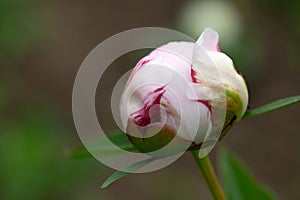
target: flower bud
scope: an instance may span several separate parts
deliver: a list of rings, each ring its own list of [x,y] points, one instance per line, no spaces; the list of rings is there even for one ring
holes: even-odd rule
[[[216,124],[216,120],[218,112],[225,112],[222,128],[224,133],[237,121],[240,119],[246,110],[248,102],[248,94],[245,82],[241,75],[235,70],[232,60],[226,55],[219,50],[218,43],[218,34],[211,29],[206,28],[196,43],[188,42],[171,42],[156,49],[139,61],[133,70],[125,87],[122,96],[120,104],[121,118],[125,131],[133,145],[141,152],[153,152],[167,145],[170,141],[175,140],[179,143],[186,143],[190,146],[195,146],[201,144]],[[192,60],[192,63],[170,50],[175,49],[180,51]],[[194,131],[196,125],[196,135],[190,135]]]

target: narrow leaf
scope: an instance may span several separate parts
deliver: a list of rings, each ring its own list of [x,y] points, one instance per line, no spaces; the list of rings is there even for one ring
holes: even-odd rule
[[[231,200],[272,200],[276,199],[269,189],[264,186],[258,182],[243,163],[226,150],[223,150],[219,152],[218,158],[220,170],[220,174],[222,179],[226,197]]]
[[[107,136],[109,140],[115,144],[117,146],[123,149],[128,151],[132,151],[136,150],[136,149],[129,140],[123,132],[116,132],[118,133],[110,134]],[[88,150],[83,146],[76,149],[70,151],[68,154],[71,158],[81,159],[82,158],[87,158],[92,157],[92,156]],[[110,154],[117,153],[113,151],[115,150],[109,147],[105,148],[105,143],[102,141],[95,141],[94,144],[93,152],[97,152],[97,147],[102,147],[98,150],[102,152],[101,153],[105,152],[106,154]],[[91,143],[90,148],[92,148],[93,144],[92,145]]]
[[[155,158],[151,157],[151,158],[135,163],[125,168],[124,167],[124,171],[118,171],[114,173],[106,179],[104,183],[103,183],[101,187],[102,189],[107,187],[114,182],[135,171],[148,164],[155,160]]]
[[[295,96],[282,99],[278,100],[260,107],[254,109],[246,112],[243,118],[246,118],[255,116],[263,114],[271,111],[285,107],[289,105],[291,105],[300,102],[300,95],[296,96]]]

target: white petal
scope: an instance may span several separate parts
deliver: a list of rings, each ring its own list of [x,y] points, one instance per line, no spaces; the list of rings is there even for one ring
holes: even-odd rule
[[[219,36],[217,32],[210,28],[205,28],[205,29],[202,33],[197,41],[197,44],[204,48],[205,50],[210,51],[215,51],[219,52],[220,50],[218,44],[219,40]]]
[[[205,86],[201,86],[200,84],[196,83],[189,83],[187,88],[186,91],[187,98],[190,100],[209,100],[211,99],[209,91],[209,90],[210,89]]]

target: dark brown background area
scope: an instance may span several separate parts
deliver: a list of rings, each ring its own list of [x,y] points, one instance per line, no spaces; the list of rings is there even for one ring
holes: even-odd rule
[[[212,199],[189,153],[167,168],[152,173],[128,176],[104,190],[100,189],[101,182],[113,171],[93,159],[87,160],[72,160],[62,153],[66,150],[76,147],[81,144],[72,121],[71,98],[74,79],[81,63],[86,56],[98,43],[115,34],[128,29],[149,26],[158,26],[175,29],[189,35],[177,25],[183,8],[192,1],[175,0],[129,1],[90,0],[86,1],[53,1],[49,0],[39,1],[9,1],[1,0],[0,28],[0,65],[0,101],[1,115],[0,130],[2,135],[0,153],[6,158],[1,161],[3,168],[0,178],[0,197],[7,199],[18,199],[18,194],[26,199],[149,199]],[[250,97],[250,109],[280,98],[300,94],[300,63],[299,54],[300,18],[299,14],[300,4],[296,1],[262,1],[234,0],[229,2],[238,10],[243,25],[240,42],[229,48],[223,50],[232,57],[236,66],[244,75],[249,87]],[[258,179],[270,186],[281,199],[300,199],[300,193],[300,148],[299,119],[300,109],[299,105],[295,105],[261,116],[244,120],[237,124],[211,154],[215,162],[215,152],[224,146],[230,149],[246,162]],[[137,60],[148,51],[140,51],[123,56],[111,65],[105,76],[101,81],[97,93],[97,107],[100,123],[108,130],[113,130],[115,126],[109,109],[111,92],[115,82],[125,71],[133,67]]]

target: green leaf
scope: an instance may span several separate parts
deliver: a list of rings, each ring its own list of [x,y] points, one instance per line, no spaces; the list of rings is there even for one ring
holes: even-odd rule
[[[123,149],[129,151],[138,151],[127,138],[124,138],[124,133],[118,133],[111,136],[108,136],[109,139],[118,146]],[[75,149],[68,151],[67,154],[70,157],[76,159],[80,159],[91,158],[93,157],[87,149],[83,146],[82,146]],[[191,151],[210,146],[211,145],[216,143],[215,141],[211,140],[204,142],[198,145],[189,147],[187,150],[187,151]],[[106,149],[102,147],[99,151],[104,152],[104,150],[106,154],[111,154],[116,153],[113,149],[107,148]],[[95,147],[96,146],[100,144],[101,146],[101,141],[98,142],[100,143],[95,143]],[[96,148],[92,150],[95,152],[97,152]]]
[[[264,186],[258,183],[258,182],[243,163],[226,150],[219,151],[218,162],[220,169],[220,174],[222,179],[226,197],[230,200],[274,200],[275,196]]]
[[[133,151],[137,149],[132,145],[132,144],[127,137],[125,133],[121,132],[115,132],[117,133],[107,135],[108,139],[112,142],[117,146],[123,149],[129,151]],[[88,150],[84,147],[83,146],[76,149],[70,151],[68,154],[71,158],[81,159],[82,158],[87,158],[92,157],[92,156]],[[92,146],[95,146],[92,152],[97,152],[97,147],[99,148],[99,152],[100,150],[102,154],[104,152],[107,154],[112,154],[117,152],[113,151],[115,150],[108,146],[106,149],[104,141],[100,140],[99,141],[95,141],[94,144],[90,144],[90,148],[93,148]],[[101,146],[101,148],[98,147]]]
[[[124,167],[124,171],[118,171],[114,173],[106,179],[104,183],[102,184],[101,188],[105,188],[107,187],[114,182],[135,171],[148,164],[155,160],[157,158],[152,157],[151,158],[135,163],[125,168]]]
[[[291,105],[300,102],[300,95],[296,96],[295,96],[282,99],[278,100],[260,107],[254,109],[246,112],[243,118],[246,118],[255,116],[263,114],[271,111],[285,107],[289,105]]]

